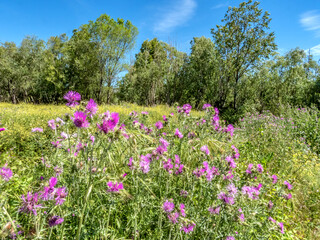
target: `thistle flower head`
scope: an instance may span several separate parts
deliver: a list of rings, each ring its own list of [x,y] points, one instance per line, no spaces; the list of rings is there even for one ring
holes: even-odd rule
[[[81,95],[77,92],[73,91],[69,91],[69,92],[65,94],[63,98],[69,102],[66,105],[70,107],[74,107],[80,103],[76,102],[81,100]]]
[[[122,182],[114,182],[114,183],[111,181],[107,183],[108,187],[109,187],[108,192],[119,192],[119,191],[124,189],[123,184]]]
[[[65,220],[62,218],[60,218],[60,216],[54,216],[50,218],[48,223],[49,225],[49,227],[52,227],[60,224]]]
[[[91,117],[97,113],[98,107],[97,103],[94,103],[96,102],[92,99],[91,98],[87,104],[85,111],[86,115],[87,113],[89,117]]]
[[[174,203],[167,200],[163,203],[163,210],[168,213],[172,212],[173,211],[175,206]]]
[[[9,168],[2,167],[1,169],[0,167],[0,175],[5,181],[9,181],[13,174],[11,169]]]
[[[89,123],[87,119],[86,120],[87,116],[84,112],[82,112],[78,111],[74,113],[74,117],[70,119],[74,120],[73,121],[75,126],[79,128],[87,128],[89,125]]]

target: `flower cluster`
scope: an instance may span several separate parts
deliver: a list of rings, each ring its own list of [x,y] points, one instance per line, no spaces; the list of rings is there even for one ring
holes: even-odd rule
[[[210,168],[208,163],[206,160],[203,164],[204,168],[197,169],[193,171],[193,174],[198,178],[205,174],[206,174],[207,181],[212,181],[215,175],[216,176],[220,175],[219,170],[219,169],[213,166]]]
[[[9,181],[10,179],[13,175],[12,170],[10,168],[6,168],[6,164],[5,167],[0,168],[0,175],[5,181]]]
[[[108,189],[109,187],[108,192],[119,192],[119,190],[123,190],[124,189],[123,187],[123,183],[121,182],[117,183],[119,182],[114,182],[114,183],[111,181],[110,181],[107,183]]]
[[[97,124],[98,128],[103,132],[106,134],[110,131],[113,131],[117,124],[118,124],[120,117],[119,119],[119,114],[115,112],[114,112],[110,114],[107,113],[105,118],[103,120],[102,124]]]
[[[184,165],[182,164],[180,164],[180,159],[178,155],[175,155],[175,160],[173,164],[172,159],[169,158],[168,160],[164,161],[163,162],[163,168],[171,174],[171,173],[175,172],[176,175],[177,173],[177,175],[182,173]]]
[[[190,112],[192,108],[193,107],[189,104],[184,104],[182,107],[178,106],[177,109],[178,113],[182,113],[188,116],[189,116]]]
[[[79,101],[81,100],[81,96],[78,92],[72,91],[70,91],[66,94],[65,94],[63,98],[69,102],[66,105],[70,107],[74,107],[78,105],[79,105],[79,104],[78,100]]]
[[[175,207],[175,203],[174,205],[172,198],[169,202],[169,200],[166,200],[163,204],[163,209],[165,213],[166,211],[169,220],[172,224],[176,224],[178,223],[181,216],[185,218],[186,217],[185,206],[185,205],[181,203],[176,211],[174,213]],[[183,231],[188,234],[189,233],[193,231],[195,226],[195,223],[188,221],[186,220],[188,219],[182,219],[181,222],[181,226],[180,231]]]

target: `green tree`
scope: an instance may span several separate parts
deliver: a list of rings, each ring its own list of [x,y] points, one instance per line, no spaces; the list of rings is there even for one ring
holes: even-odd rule
[[[18,81],[20,80],[17,73],[17,69],[19,66],[17,62],[18,49],[15,43],[11,42],[5,42],[0,48],[0,55],[1,53],[0,60],[1,58],[0,65],[0,79],[2,94],[2,98],[6,99],[6,97],[9,97],[10,101],[15,104],[18,100],[18,91],[17,87],[18,88],[20,84]]]
[[[224,86],[219,86],[217,79],[217,65],[216,50],[213,42],[209,38],[201,37],[195,37],[191,42],[191,52],[190,56],[186,59],[185,63],[180,73],[179,78],[183,91],[181,91],[180,102],[183,103],[189,102],[195,107],[199,107],[204,103],[208,103],[215,104],[217,101],[220,92]]]
[[[237,110],[237,98],[240,90],[239,87],[244,76],[256,65],[262,60],[270,57],[270,56],[276,48],[274,33],[268,33],[270,20],[268,12],[264,12],[258,8],[260,2],[253,2],[250,0],[247,2],[240,3],[239,7],[229,7],[229,8],[222,21],[225,25],[218,25],[211,30],[216,48],[219,54],[220,71],[223,78],[223,83],[230,85],[229,91],[231,91],[232,100],[231,100],[233,109]]]
[[[95,57],[95,60],[88,60],[97,67],[96,78],[96,83],[98,87],[98,93],[97,98],[98,102],[102,102],[103,91],[106,86],[106,100],[108,104],[110,101],[112,85],[114,85],[117,75],[124,70],[124,65],[123,61],[127,53],[134,47],[135,41],[138,31],[136,27],[129,21],[124,21],[123,19],[119,19],[116,21],[106,14],[102,14],[96,21],[91,21],[87,24],[82,25],[79,29],[74,31],[75,38],[79,39],[87,45],[87,49],[84,53],[88,58]]]
[[[123,92],[130,92],[131,100],[133,102],[144,105],[152,105],[166,102],[170,104],[177,90],[175,86],[175,77],[184,62],[185,54],[176,50],[175,48],[166,43],[155,38],[151,40],[147,40],[143,42],[140,51],[136,56],[136,60],[126,75],[122,80],[120,84],[120,89],[119,96],[127,96],[129,95]]]

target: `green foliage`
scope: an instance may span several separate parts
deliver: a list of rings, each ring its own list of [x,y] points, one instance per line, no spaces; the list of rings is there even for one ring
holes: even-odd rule
[[[110,103],[118,74],[124,70],[124,60],[127,54],[134,46],[136,37],[138,33],[137,28],[129,21],[125,21],[122,19],[115,20],[103,13],[96,21],[92,21],[79,27],[79,29],[74,30],[70,39],[64,34],[57,36],[50,37],[47,43],[34,37],[26,37],[18,47],[13,43],[6,42],[0,46],[0,96],[2,101],[9,101],[13,103],[17,103],[21,101],[36,103],[59,103],[62,99],[62,94],[69,90],[77,89],[86,98],[96,98],[100,102],[104,102]]]
[[[319,223],[320,207],[319,209],[320,197],[319,190],[320,184],[319,180],[320,176],[319,171],[320,165],[319,150],[319,146],[316,139],[319,139],[318,126],[318,121],[319,111],[310,109],[299,109],[281,106],[281,115],[278,117],[269,112],[265,112],[261,114],[247,114],[240,122],[238,133],[239,133],[239,139],[240,150],[245,151],[243,156],[248,162],[255,163],[261,163],[278,176],[285,176],[293,180],[296,187],[296,194],[293,200],[293,213],[288,215],[290,224],[294,228],[298,237],[302,239],[316,239],[319,235]]]
[[[116,111],[120,113],[120,122],[125,124],[129,139],[124,138],[118,130],[105,135],[98,131],[95,123],[102,120],[97,116],[90,120],[91,126],[87,129],[76,129],[73,123],[65,113],[72,114],[65,106],[40,106],[1,104],[1,126],[7,129],[0,134],[1,146],[0,167],[7,163],[15,175],[9,181],[0,183],[1,192],[0,203],[2,209],[0,221],[2,227],[10,222],[10,218],[23,227],[23,238],[47,237],[50,235],[52,239],[74,237],[79,233],[82,238],[138,238],[143,239],[179,237],[185,239],[202,239],[206,237],[216,239],[223,239],[228,235],[235,235],[239,239],[257,238],[278,239],[316,239],[319,233],[320,197],[319,186],[320,158],[315,153],[319,148],[318,118],[320,111],[307,109],[281,108],[281,116],[277,117],[268,112],[261,114],[246,115],[236,127],[233,138],[223,131],[215,131],[210,122],[212,117],[210,112],[192,112],[190,117],[177,114],[170,116],[174,109],[163,106],[152,108],[145,108],[134,105],[110,106],[99,106],[99,112]],[[58,178],[58,187],[67,186],[68,192],[67,200],[62,206],[46,203],[46,209],[39,210],[36,218],[16,211],[22,206],[20,196],[30,191],[41,191],[50,177],[54,176],[59,168],[64,170]],[[234,177],[232,181],[238,189],[245,185],[263,186],[258,200],[249,200],[242,197],[242,192],[234,205],[221,205],[220,215],[210,215],[207,208],[221,204],[217,196],[230,182],[223,179],[223,175],[227,174],[228,167],[224,159],[231,154],[231,144],[239,148],[240,158],[236,160],[237,167],[233,172]],[[162,209],[163,202],[172,198],[176,205],[184,203],[186,207],[186,221],[196,223],[196,227],[192,235],[185,235],[180,229],[182,222],[173,226]],[[158,141],[163,131],[168,134],[163,137],[170,142],[169,150],[158,160],[153,160],[150,166],[150,172],[146,174],[142,173],[139,166],[140,156],[152,152],[159,146]],[[204,161],[208,161],[210,166],[218,167],[222,173],[209,183],[204,176],[198,179],[191,173],[197,168],[201,168]],[[179,155],[184,168],[182,175],[169,174],[163,167],[168,158],[174,159],[175,154]],[[117,194],[107,193],[107,181],[123,181],[125,190]],[[156,121],[161,120],[163,114],[167,115],[168,121],[160,131],[156,129],[150,134],[146,134],[144,127],[152,127]],[[249,163],[263,165],[264,175],[254,172],[256,179],[245,174]],[[55,214],[64,217],[64,224],[50,229],[47,224],[48,219]],[[55,131],[47,127],[47,120],[61,117],[66,123]],[[293,184],[292,199],[286,201],[284,197],[287,192],[282,185],[284,179]],[[62,130],[70,135],[70,139],[61,141],[62,147],[57,149],[50,143],[59,139]],[[278,222],[284,222],[286,232],[282,235],[278,226],[267,220],[270,215]],[[148,111],[149,115],[128,116],[131,110]],[[238,221],[238,208],[242,208],[245,215],[245,224]],[[208,157],[198,149],[207,144],[211,153]],[[87,147],[80,149],[77,155],[72,155],[79,143],[87,143]],[[176,128],[180,129],[185,138],[179,140],[174,134]],[[31,133],[32,127],[44,127],[44,133]],[[133,163],[136,168],[130,170],[127,165],[130,157],[133,157]],[[272,184],[271,174],[276,174],[279,179],[276,185]],[[275,204],[273,210],[266,211],[269,199]],[[187,197],[180,196],[180,189],[189,192]],[[195,138],[187,138],[189,132],[195,132]],[[89,137],[93,134],[96,140],[93,146]],[[41,157],[52,167],[44,167]],[[1,237],[6,237],[7,231],[0,230]],[[138,120],[139,124],[133,125],[132,120]],[[42,175],[46,180],[38,181]],[[123,177],[123,172],[129,175]],[[94,161],[87,161],[88,157]]]
[[[245,173],[246,165],[252,160],[247,158],[251,152],[240,149],[240,158],[234,157],[238,167],[232,170],[233,178],[228,180],[224,179],[230,169],[229,163],[223,159],[236,154],[230,145],[238,144],[242,138],[240,130],[232,138],[228,132],[214,130],[210,122],[214,113],[212,108],[203,113],[191,112],[190,117],[178,112],[172,118],[168,113],[173,109],[163,108],[149,108],[151,114],[122,115],[120,123],[125,123],[125,129],[116,129],[105,134],[98,130],[95,123],[101,123],[103,115],[90,118],[90,126],[86,129],[77,129],[68,114],[62,117],[64,124],[59,126],[54,130],[42,125],[44,133],[32,133],[33,145],[39,146],[42,158],[35,158],[26,165],[6,154],[1,154],[1,167],[5,161],[14,172],[13,177],[8,181],[1,180],[1,191],[0,204],[2,208],[0,221],[2,225],[13,224],[10,231],[1,230],[0,235],[5,238],[17,229],[24,232],[17,238],[78,239],[110,238],[169,239],[177,238],[188,239],[224,239],[228,236],[235,236],[239,239],[257,238],[276,239],[293,239],[298,235],[290,225],[292,218],[290,214],[292,200],[284,200],[283,195],[288,193],[281,182],[274,185],[265,170],[262,174],[253,169],[252,176]],[[18,212],[22,204],[21,195],[30,192],[41,192],[53,175],[59,179],[56,188],[65,186],[67,190],[66,201],[61,205],[55,205],[55,199],[39,200],[45,208],[37,209],[37,217],[31,213]],[[163,204],[166,200],[173,201],[178,212],[180,203],[184,203],[186,216],[180,216],[176,224],[171,223],[167,214],[163,209]],[[198,178],[192,172],[204,166],[204,162],[219,169],[219,173],[208,181],[205,175]],[[179,155],[183,170],[181,174],[170,173],[163,167],[168,158],[175,159],[175,155]],[[234,204],[226,204],[216,196],[222,192],[227,192],[231,182],[238,189]],[[258,199],[251,199],[241,192],[243,186],[257,186],[260,182],[262,186]],[[150,171],[142,173],[140,160],[149,153],[153,156],[150,165]],[[107,185],[109,181],[123,182],[124,190],[115,193],[108,191]],[[0,134],[10,134],[11,120],[14,116],[9,117],[10,109],[6,109],[2,124],[8,129]],[[162,129],[155,129],[149,133],[145,129],[153,128],[154,122],[160,120],[165,111],[168,118]],[[260,155],[256,155],[255,160],[271,172],[275,172],[271,164]],[[170,144],[165,152],[160,154],[156,152],[161,137],[165,138]],[[53,227],[48,226],[49,219],[55,215],[63,217],[64,223]],[[56,115],[59,108],[61,112],[67,108],[43,106],[43,113]],[[182,225],[197,224],[190,234],[181,231]],[[210,214],[208,208],[220,206],[219,215]],[[28,111],[25,105],[14,111],[22,115]],[[279,178],[292,182],[296,177],[279,175]],[[199,149],[206,144],[212,153],[206,154]],[[179,128],[184,137],[179,139],[175,134],[175,128]],[[54,148],[50,142],[59,140],[62,147]],[[239,221],[239,207],[244,214],[245,218],[244,222]],[[124,106],[115,107],[123,112],[133,110]],[[282,235],[278,222],[284,222],[285,230]],[[33,116],[28,118],[31,126],[38,120]],[[61,131],[69,137],[63,141],[60,136]],[[133,160],[133,168],[127,167],[131,156]],[[275,204],[272,210],[267,207],[270,200]],[[269,215],[276,219],[276,224],[268,220]],[[25,121],[18,119],[17,123],[27,125]],[[181,195],[181,190],[189,192],[185,196]],[[295,182],[294,189],[291,193],[297,195]],[[194,137],[187,137],[190,132],[194,132]],[[83,104],[77,110],[83,111]],[[221,121],[221,129],[226,128]],[[93,144],[91,136],[96,137]],[[125,132],[130,138],[123,137]],[[105,111],[104,105],[100,111]],[[68,109],[67,113],[74,113]],[[140,122],[133,125],[133,121]]]
[[[155,38],[149,41],[148,40],[144,41],[138,54],[136,54],[136,60],[133,66],[130,68],[128,73],[119,84],[119,94],[120,100],[137,103],[143,105],[152,105],[162,103],[166,103],[171,104],[175,94],[177,94],[177,90],[175,80],[176,75],[179,71],[183,63],[185,57],[184,53],[178,51],[173,47],[166,43],[162,42]]]

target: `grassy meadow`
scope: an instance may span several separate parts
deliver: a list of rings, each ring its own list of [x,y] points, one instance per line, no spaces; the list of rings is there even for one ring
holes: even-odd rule
[[[248,114],[233,126],[220,119],[219,110],[209,106],[201,111],[193,111],[189,105],[178,108],[165,106],[143,107],[132,104],[98,106],[98,110],[85,102],[73,107],[62,105],[37,105],[0,103],[0,128],[5,128],[0,133],[0,209],[0,239],[164,239],[318,239],[320,235],[320,206],[319,111],[311,109],[284,108],[278,117],[269,112]]]

